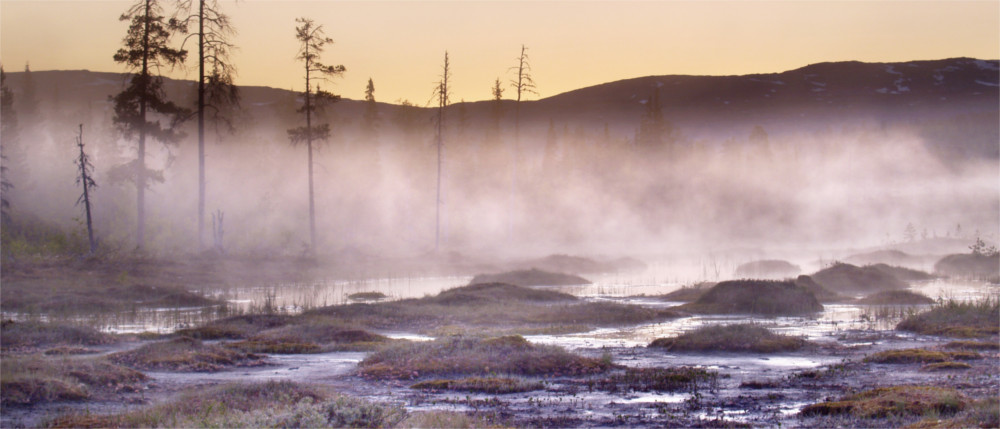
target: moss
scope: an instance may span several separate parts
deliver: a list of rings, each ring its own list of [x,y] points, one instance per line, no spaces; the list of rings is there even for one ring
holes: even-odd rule
[[[805,416],[850,414],[855,417],[871,419],[895,416],[922,416],[934,413],[941,415],[952,415],[966,407],[969,401],[954,389],[929,386],[895,386],[874,389],[843,397],[839,400],[808,405],[802,409],[801,414]]]
[[[470,377],[459,379],[439,379],[422,381],[410,386],[414,389],[429,390],[442,390],[463,391],[479,393],[498,394],[520,393],[542,389],[543,387],[542,383],[534,381],[530,381],[518,378],[500,377]]]
[[[694,302],[675,307],[679,310],[697,313],[720,314],[731,314],[738,313],[772,315],[794,315],[814,313],[824,309],[813,294],[790,281],[739,280],[722,282],[709,289]]]
[[[734,324],[730,325],[708,325],[675,337],[655,339],[648,347],[664,348],[668,350],[685,351],[716,351],[768,353],[797,350],[808,344],[804,339],[774,333],[762,326],[755,324]]]

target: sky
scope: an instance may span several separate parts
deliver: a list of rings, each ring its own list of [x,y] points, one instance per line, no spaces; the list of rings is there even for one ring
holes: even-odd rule
[[[1000,59],[1000,1],[756,1],[569,1],[447,1],[217,0],[238,31],[234,41],[239,48],[233,56],[239,85],[264,86],[301,91],[304,86],[303,64],[296,61],[295,17],[312,18],[335,42],[322,54],[323,63],[344,65],[347,73],[322,87],[350,99],[362,99],[368,79],[374,80],[376,100],[395,103],[405,99],[418,105],[429,104],[441,73],[444,53],[450,54],[452,101],[489,99],[492,84],[498,77],[508,86],[522,45],[526,46],[539,96],[546,97],[600,83],[651,75],[733,75],[782,72],[818,62],[856,60],[875,63],[960,57]],[[117,18],[134,2],[121,0],[0,0],[0,58],[6,71],[21,71],[28,62],[34,71],[77,69],[112,72],[125,71],[112,60],[128,26]],[[174,70],[170,77],[196,79],[198,70],[190,60],[187,70]],[[508,89],[504,98],[513,98],[513,91]]]

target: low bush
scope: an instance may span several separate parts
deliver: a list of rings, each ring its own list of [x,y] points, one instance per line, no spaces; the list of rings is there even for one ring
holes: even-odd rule
[[[366,357],[359,365],[361,376],[379,379],[409,379],[427,376],[456,375],[482,375],[503,374],[532,376],[549,375],[578,375],[600,373],[612,368],[612,364],[608,361],[584,357],[570,353],[560,347],[531,344],[519,336],[487,338],[453,337],[424,342],[396,344],[379,350]]]

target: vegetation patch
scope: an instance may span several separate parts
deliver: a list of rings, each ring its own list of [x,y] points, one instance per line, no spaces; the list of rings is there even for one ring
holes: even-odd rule
[[[327,307],[309,311],[298,317],[325,318],[333,323],[365,327],[369,329],[398,329],[431,331],[449,326],[486,327],[491,331],[502,330],[513,332],[546,329],[552,326],[572,326],[577,327],[633,324],[678,317],[675,311],[604,302],[582,302],[572,295],[549,290],[542,290],[500,283],[471,285],[447,290],[435,296],[389,302],[352,304]]]
[[[617,371],[607,376],[594,380],[588,381],[588,385],[591,389],[595,389],[612,392],[622,392],[637,391],[641,392],[660,391],[677,391],[681,390],[696,391],[700,388],[713,385],[717,382],[718,373],[701,368],[689,367],[675,367],[671,368],[627,368],[623,371]]]
[[[990,255],[982,253],[972,253],[970,254],[953,254],[944,257],[935,264],[934,269],[938,273],[950,276],[976,278],[984,278],[988,279],[1000,276],[1000,259],[995,255]]]
[[[545,271],[533,268],[526,270],[519,270],[493,274],[481,274],[474,276],[469,285],[488,283],[503,283],[521,286],[551,286],[591,284],[592,282],[584,278],[575,275]]]
[[[517,264],[521,268],[536,268],[547,271],[578,274],[615,272],[624,271],[641,271],[648,268],[647,264],[635,258],[625,257],[609,260],[597,260],[587,257],[558,254],[554,254],[543,258],[530,260]]]
[[[5,356],[0,362],[0,401],[5,405],[15,404],[24,405],[61,400],[81,400],[90,398],[95,391],[136,391],[141,383],[148,379],[145,375],[137,371],[114,364],[103,358],[75,359],[51,358],[35,355]]]
[[[522,378],[500,377],[468,377],[459,379],[441,379],[422,381],[410,386],[414,389],[431,390],[442,390],[463,391],[479,393],[497,394],[520,393],[543,389],[544,387],[541,382],[528,380]]]
[[[656,297],[663,301],[671,301],[690,302],[696,300],[709,289],[717,283],[711,282],[702,282],[687,286],[683,286],[678,290]]]
[[[890,291],[884,291],[869,295],[857,301],[858,304],[873,305],[924,305],[933,304],[935,301],[925,295],[907,290],[892,290]]]
[[[741,264],[734,270],[734,276],[739,278],[772,279],[779,279],[795,277],[801,273],[800,267],[784,260],[758,260]]]
[[[935,276],[926,272],[909,268],[881,263],[875,264],[870,266],[870,267],[883,272],[905,282],[922,281],[933,280]]]
[[[1000,343],[993,341],[983,341],[961,340],[959,341],[952,341],[944,345],[943,348],[954,349],[974,350],[989,351],[1000,351]]]
[[[112,335],[102,333],[92,328],[62,324],[33,321],[22,321],[4,320],[0,325],[0,345],[5,352],[31,350],[43,347],[74,346],[92,346],[116,343],[118,338]]]
[[[354,301],[376,301],[388,298],[388,296],[380,292],[360,292],[356,293],[348,294],[347,298]]]
[[[460,337],[445,338],[427,342],[395,344],[379,350],[366,357],[359,365],[361,374],[366,377],[381,379],[409,379],[427,376],[456,375],[481,375],[504,374],[530,376],[584,375],[604,372],[613,366],[609,359],[593,359],[572,354],[560,347],[544,345],[533,345],[520,336],[504,336],[484,339],[480,338]]]
[[[973,401],[959,412],[945,419],[937,418],[940,416],[932,416],[908,426],[909,429],[953,429],[976,428],[996,428],[1000,427],[1000,402],[994,397]]]
[[[263,357],[231,348],[215,345],[205,345],[199,340],[189,337],[180,337],[168,341],[164,341],[147,344],[133,350],[115,353],[109,356],[110,360],[116,363],[143,370],[178,371],[183,372],[213,372],[235,367],[264,365]]]
[[[846,414],[859,418],[884,418],[892,416],[922,416],[930,414],[945,415],[952,415],[964,409],[968,404],[968,400],[954,389],[929,386],[896,386],[874,389],[843,397],[839,400],[808,405],[802,409],[801,414],[805,416],[830,415],[842,415]]]
[[[989,298],[973,302],[967,302],[951,300],[942,303],[927,311],[908,317],[897,325],[896,329],[924,334],[971,338],[995,335],[1000,332],[1000,300],[993,298]]]
[[[925,365],[921,367],[921,371],[932,372],[938,371],[955,370],[965,370],[973,368],[970,364],[962,362],[948,361],[944,362],[940,362],[932,363]]]
[[[751,324],[708,325],[680,335],[676,337],[660,338],[653,341],[649,346],[679,351],[715,351],[769,353],[798,350],[809,343],[804,339],[775,333],[760,325]]]
[[[841,295],[831,291],[818,283],[811,277],[804,275],[800,275],[795,279],[794,284],[812,293],[820,303],[833,302],[842,302],[849,299]]]
[[[841,294],[854,294],[871,293],[886,290],[906,289],[908,284],[883,270],[870,266],[859,267],[854,265],[842,263],[837,263],[832,266],[815,273],[810,277],[829,291]]]
[[[423,412],[412,413],[395,427],[402,429],[414,428],[431,429],[437,428],[446,429],[469,429],[485,427],[493,427],[486,421],[460,412],[444,411],[427,411]]]
[[[881,351],[865,358],[866,362],[893,364],[924,363],[932,363],[945,362],[957,359],[960,360],[968,360],[982,358],[977,353],[964,351],[951,352],[943,351],[934,351],[922,349],[912,348],[910,349],[902,349]]]
[[[190,292],[177,285],[154,286],[147,284],[126,282],[122,284],[112,278],[105,278],[73,269],[47,269],[34,276],[4,276],[4,286],[0,291],[0,298],[6,311],[37,312],[64,314],[122,311],[131,310],[137,308],[192,307],[222,304],[222,302]]]
[[[718,283],[703,294],[694,302],[675,307],[675,309],[695,313],[722,314],[733,314],[794,315],[814,313],[824,309],[813,294],[789,281],[749,280],[738,280]]]
[[[182,394],[172,401],[144,409],[113,415],[78,414],[62,416],[51,423],[54,427],[200,427],[348,427],[371,428],[393,427],[405,417],[405,410],[398,406],[370,402],[360,399],[334,394],[324,388],[285,381],[271,381],[259,383],[236,383],[196,390]]]
[[[198,327],[178,330],[176,334],[197,339],[209,340],[216,339],[245,339],[261,331],[286,325],[291,322],[293,316],[262,314],[260,315],[243,315],[230,317],[213,321]]]

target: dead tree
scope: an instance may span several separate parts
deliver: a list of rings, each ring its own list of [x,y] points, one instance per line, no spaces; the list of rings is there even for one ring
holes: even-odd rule
[[[78,167],[80,175],[75,182],[81,185],[83,189],[82,193],[75,204],[78,205],[83,202],[85,209],[87,231],[88,231],[89,254],[93,255],[96,251],[96,243],[93,231],[92,215],[90,197],[90,191],[96,188],[97,184],[92,177],[93,166],[85,152],[83,140],[83,124],[79,124],[79,133],[76,138],[76,142],[79,149],[79,157],[76,163]]]

